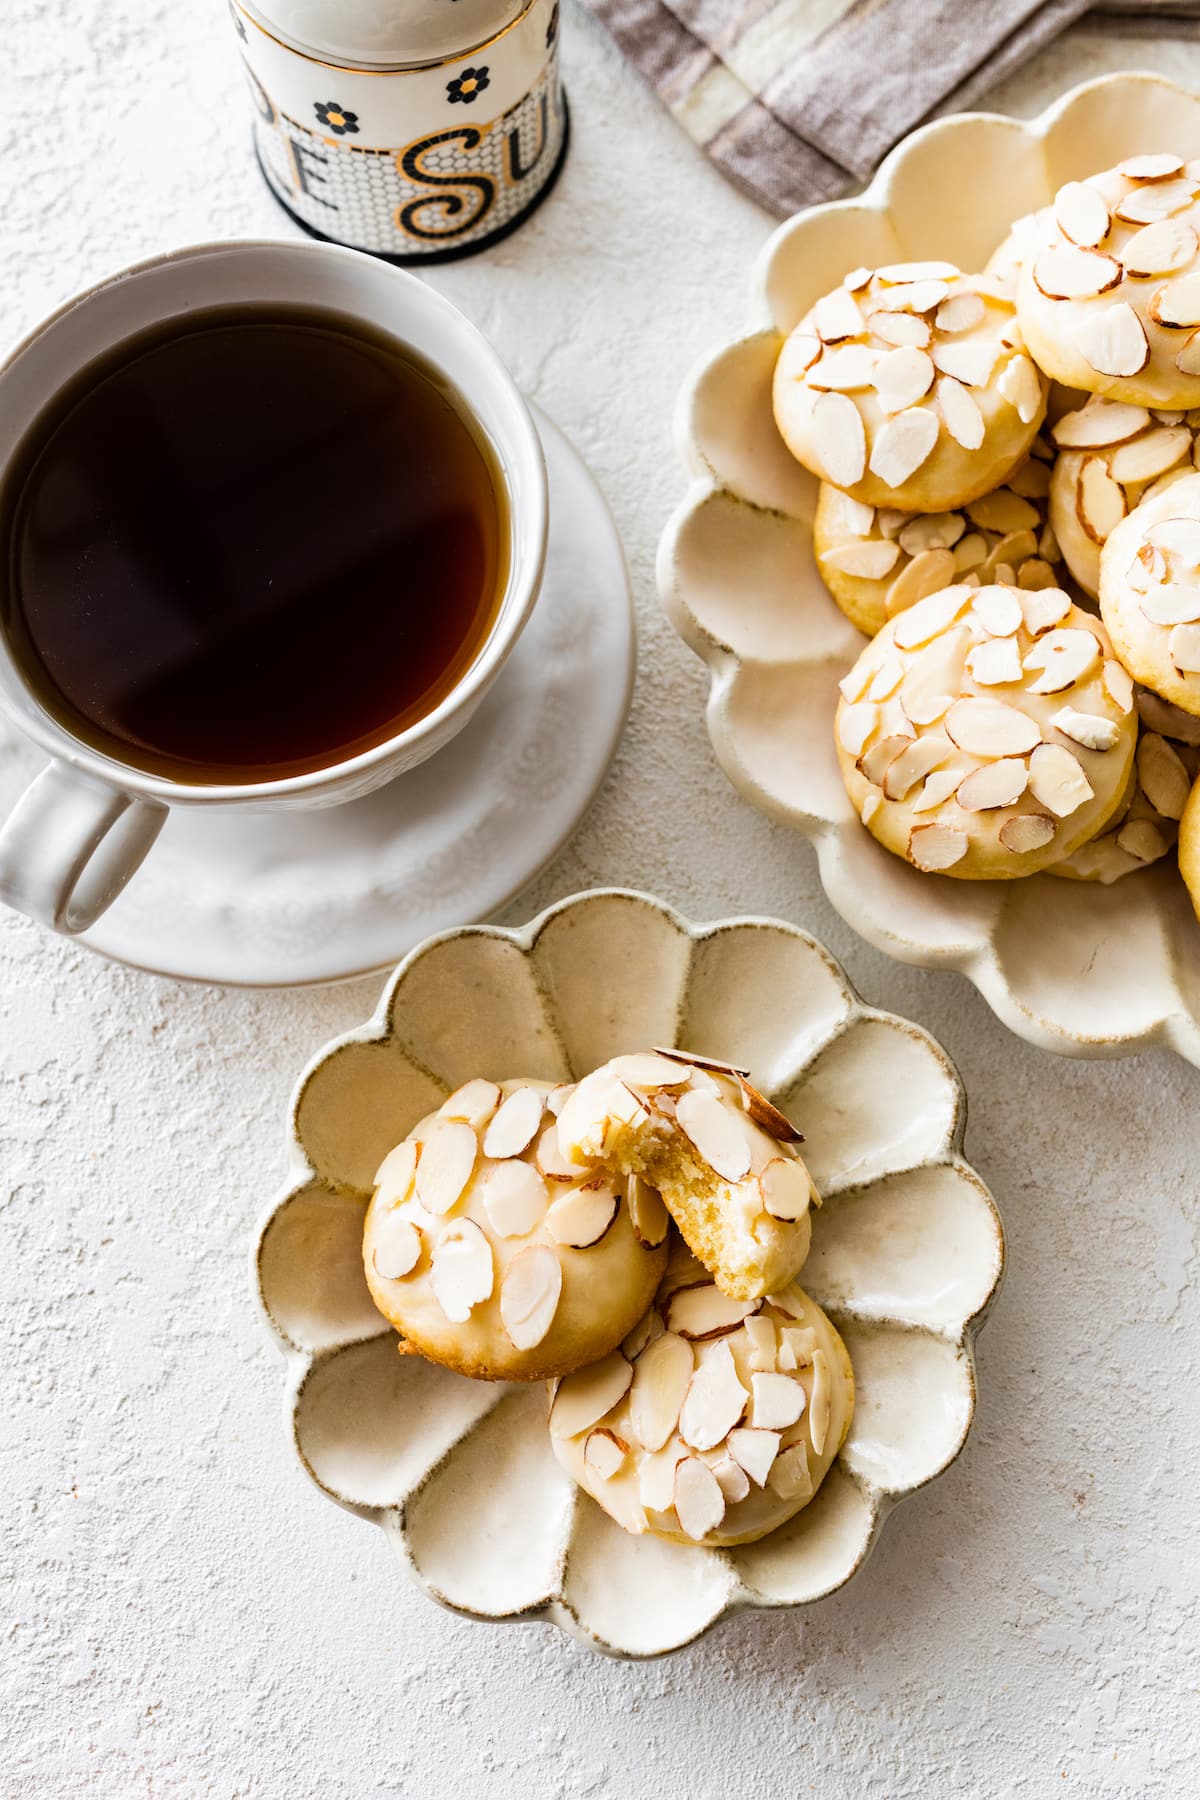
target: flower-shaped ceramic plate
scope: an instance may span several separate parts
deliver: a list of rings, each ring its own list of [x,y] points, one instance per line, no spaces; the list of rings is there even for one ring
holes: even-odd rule
[[[974,1409],[973,1339],[1001,1279],[1004,1239],[992,1199],[962,1157],[964,1095],[944,1052],[914,1025],[863,1006],[832,957],[804,932],[774,921],[738,920],[694,928],[658,902],[637,893],[598,891],[563,902],[521,931],[471,927],[429,940],[399,967],[373,1020],[323,1050],[302,1075],[293,1107],[293,1178],[265,1221],[256,1246],[256,1282],[266,1316],[288,1359],[287,1418],[302,1465],[333,1500],[384,1527],[401,1562],[435,1600],[488,1621],[550,1619],[611,1653],[649,1656],[681,1645],[737,1609],[791,1606],[827,1595],[857,1571],[896,1501],[946,1468],[963,1447]],[[372,1305],[361,1270],[361,1232],[373,1172],[388,1149],[451,1089],[470,1076],[571,1078],[620,1051],[675,1041],[745,1063],[804,1128],[808,1163],[825,1197],[801,1283],[836,1321],[852,1357],[859,1393],[851,1433],[815,1501],[760,1544],[723,1552],[628,1536],[567,1478],[550,1451],[546,1387],[478,1383],[396,1351],[396,1336]]]
[[[921,129],[896,148],[863,195],[800,213],[772,235],[753,275],[753,329],[700,367],[682,394],[677,427],[692,485],[659,545],[659,593],[678,631],[712,670],[708,723],[716,755],[731,781],[755,806],[803,831],[817,849],[824,886],[835,908],[864,938],[903,961],[962,970],[1011,1029],[1050,1050],[1086,1056],[1119,1054],[1163,1040],[1200,1065],[1200,931],[1172,862],[1105,887],[1049,877],[983,884],[921,874],[884,851],[859,824],[843,791],[832,740],[837,684],[865,643],[837,608],[817,576],[810,534],[817,484],[787,453],[773,423],[770,376],[783,336],[850,267],[915,258],[949,258],[968,271],[981,268],[1014,219],[1048,202],[1062,182],[1110,166],[1135,150],[1170,147],[1189,157],[1200,155],[1200,98],[1156,77],[1120,74],[1081,86],[1032,123],[982,114],[947,117]]]

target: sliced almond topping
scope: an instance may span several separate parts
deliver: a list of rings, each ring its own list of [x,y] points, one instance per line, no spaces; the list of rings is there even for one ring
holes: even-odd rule
[[[628,1459],[630,1445],[607,1428],[598,1428],[590,1433],[585,1443],[584,1452],[585,1466],[601,1480],[610,1480],[622,1469]]]
[[[758,1487],[765,1485],[779,1451],[780,1437],[778,1432],[752,1428],[739,1428],[730,1432],[727,1447],[730,1454]]]
[[[983,443],[985,428],[983,416],[977,404],[963,385],[948,375],[944,375],[937,384],[937,401],[948,432],[964,449],[977,450]]]
[[[710,1071],[729,1077],[743,1076],[749,1078],[750,1070],[742,1065],[721,1059],[678,1048],[669,1048],[662,1046],[654,1046],[655,1053],[702,1071]]]
[[[942,633],[961,613],[973,596],[970,587],[961,584],[948,587],[919,601],[900,615],[893,631],[893,642],[899,649],[914,649],[927,643]]]
[[[375,1174],[374,1183],[380,1206],[386,1208],[397,1206],[407,1200],[412,1191],[418,1156],[418,1147],[415,1142],[407,1139],[394,1147],[383,1160]]]
[[[1076,514],[1085,533],[1093,542],[1102,545],[1127,513],[1127,502],[1123,489],[1113,478],[1103,457],[1095,455],[1086,457],[1081,467],[1076,489]]]
[[[1191,274],[1167,283],[1153,294],[1148,306],[1149,316],[1162,326],[1172,329],[1193,329],[1200,326],[1200,274]]]
[[[479,1147],[476,1132],[465,1122],[446,1120],[435,1124],[421,1146],[415,1180],[417,1197],[429,1212],[439,1216],[448,1213],[458,1200],[471,1177]]]
[[[456,1089],[442,1105],[438,1112],[445,1118],[465,1121],[478,1131],[484,1127],[495,1112],[501,1101],[501,1089],[497,1083],[484,1079],[473,1079]]]
[[[803,1135],[793,1124],[790,1119],[743,1076],[738,1076],[739,1091],[744,1110],[755,1123],[780,1143],[803,1143]]]
[[[914,724],[923,726],[939,721],[963,688],[966,656],[973,640],[969,627],[957,625],[926,645],[911,661],[905,685],[904,698],[905,709]],[[967,586],[962,591],[969,595],[972,590]]]
[[[826,393],[818,397],[813,405],[812,424],[817,457],[828,480],[838,487],[852,487],[861,480],[866,466],[866,437],[862,417],[855,402],[846,394]]]
[[[964,857],[968,848],[968,839],[964,831],[942,824],[933,823],[913,828],[909,836],[908,859],[918,868],[927,872],[935,872],[952,866]]]
[[[748,1359],[751,1370],[768,1372],[774,1370],[777,1352],[775,1327],[772,1321],[761,1313],[749,1315],[744,1322],[744,1328],[750,1346]]]
[[[1053,820],[1044,815],[1035,813],[1022,813],[1008,820],[1000,827],[999,840],[1007,849],[1016,854],[1024,854],[1042,849],[1053,839],[1057,828]]]
[[[488,1171],[481,1185],[483,1204],[492,1228],[499,1236],[507,1238],[525,1236],[539,1225],[546,1213],[547,1193],[543,1179],[536,1169],[524,1162],[513,1160],[498,1164]]]
[[[809,1414],[809,1430],[814,1454],[820,1457],[823,1453],[830,1420],[831,1387],[827,1357],[823,1349],[815,1349],[813,1355],[813,1378]]]
[[[872,746],[858,759],[857,767],[867,780],[877,787],[882,787],[887,771],[912,740],[898,735],[889,735]]]
[[[562,1269],[557,1255],[548,1246],[536,1245],[524,1249],[515,1256],[503,1275],[499,1301],[502,1324],[514,1347],[519,1350],[532,1349],[542,1342],[550,1330],[557,1312],[562,1288]]]
[[[1193,260],[1199,246],[1196,232],[1188,222],[1175,219],[1164,219],[1144,227],[1129,239],[1122,252],[1122,260],[1127,274],[1137,279],[1174,273],[1188,266]]]
[[[855,298],[843,287],[839,287],[818,300],[813,310],[812,319],[819,337],[826,343],[834,343],[861,336],[865,328],[863,317]]]
[[[872,385],[879,359],[877,352],[867,345],[848,343],[826,351],[820,361],[809,371],[808,380],[811,387],[819,391],[835,391],[846,392],[864,390]]]
[[[917,314],[927,313],[940,305],[942,301],[949,297],[950,289],[946,281],[938,279],[924,279],[892,286],[876,293],[873,300],[875,307],[881,310],[899,310]]]
[[[692,1449],[707,1450],[715,1448],[741,1420],[746,1410],[749,1397],[738,1376],[734,1358],[727,1342],[721,1341],[705,1350],[693,1375],[679,1417],[679,1434]],[[754,1376],[756,1382],[764,1377]]]
[[[1040,524],[1041,516],[1036,508],[1027,500],[1005,488],[1001,488],[968,503],[965,510],[973,523],[983,530],[1006,534],[1023,530],[1036,530]]]
[[[852,536],[865,539],[870,535],[875,523],[877,509],[847,495],[834,492],[839,526]]]
[[[665,1088],[681,1088],[687,1084],[689,1077],[687,1070],[676,1057],[669,1057],[656,1052],[639,1052],[615,1057],[609,1063],[610,1071],[618,1078],[633,1086],[649,1091]]]
[[[901,657],[893,652],[886,652],[868,690],[869,698],[874,701],[883,701],[889,699],[896,691],[904,680],[905,670]]]
[[[1174,666],[1181,675],[1200,674],[1200,625],[1185,623],[1173,627],[1168,642],[1168,649]]]
[[[1178,212],[1191,203],[1196,193],[1195,183],[1188,179],[1164,181],[1136,188],[1117,202],[1114,210],[1117,217],[1127,222],[1137,224],[1149,224]]]
[[[1184,517],[1174,517],[1159,521],[1148,528],[1145,535],[1148,543],[1177,558],[1189,569],[1200,569],[1200,519]]]
[[[934,731],[926,734],[913,742],[890,762],[884,773],[882,783],[883,792],[888,799],[902,801],[927,776],[953,755],[954,745],[942,732]]]
[[[1182,373],[1190,375],[1200,375],[1200,331],[1189,336],[1177,353],[1175,360],[1177,366]],[[1200,439],[1196,448],[1200,451]]]
[[[1176,751],[1164,738],[1155,733],[1143,733],[1138,743],[1137,754],[1138,777],[1142,790],[1150,804],[1165,818],[1178,820],[1182,815],[1192,784],[1186,767]]]
[[[1055,443],[1062,448],[1083,448],[1102,447],[1125,441],[1146,428],[1151,423],[1148,408],[1127,403],[1094,398],[1081,408],[1063,415],[1051,429]]]
[[[1072,300],[1094,297],[1118,285],[1122,278],[1122,266],[1115,258],[1091,249],[1061,246],[1040,250],[1032,265],[1032,279],[1042,294],[1051,299]]]
[[[674,1480],[674,1505],[680,1528],[690,1538],[698,1542],[720,1526],[726,1511],[725,1497],[715,1476],[705,1463],[694,1457],[687,1457],[676,1465]]]
[[[793,1222],[804,1217],[808,1210],[812,1197],[812,1185],[805,1166],[799,1160],[788,1158],[776,1158],[771,1160],[761,1172],[758,1179],[764,1208],[769,1215],[782,1221]]]
[[[1042,740],[1037,722],[1018,709],[992,699],[965,698],[955,702],[946,715],[945,728],[952,741],[970,754],[990,759],[1022,755],[1034,749]]]
[[[648,1511],[662,1513],[668,1512],[674,1504],[675,1470],[685,1455],[678,1444],[671,1443],[661,1452],[642,1458],[637,1473],[639,1499]]]
[[[1111,227],[1111,220],[1107,206],[1098,189],[1073,180],[1060,188],[1054,200],[1054,216],[1061,232],[1078,247],[1093,248],[1103,243]]]
[[[890,350],[879,359],[874,372],[874,385],[883,408],[890,413],[898,413],[916,404],[929,390],[934,380],[934,364],[923,350],[910,346]]]
[[[1183,160],[1176,155],[1165,153],[1146,153],[1132,156],[1117,165],[1117,172],[1128,179],[1141,182],[1158,182],[1180,175],[1185,166]]]
[[[558,1383],[549,1414],[550,1435],[561,1438],[574,1437],[592,1428],[623,1398],[633,1379],[633,1368],[620,1351],[613,1351],[599,1361],[568,1375]]]
[[[1122,300],[1083,320],[1078,333],[1078,348],[1092,369],[1101,374],[1113,376],[1132,376],[1141,371],[1149,360],[1150,348],[1142,322],[1132,307]]]
[[[605,1180],[596,1185],[589,1185],[570,1190],[552,1202],[545,1214],[546,1229],[555,1241],[565,1246],[580,1248],[590,1247],[604,1236],[612,1224],[618,1209],[618,1196]]]
[[[561,1083],[552,1089],[546,1096],[546,1107],[552,1116],[557,1118],[574,1089],[574,1083]]]
[[[634,1369],[629,1401],[630,1426],[639,1442],[652,1452],[662,1448],[676,1429],[681,1409],[693,1376],[695,1361],[691,1346],[683,1338],[668,1331],[654,1340],[638,1359]]]
[[[376,1272],[385,1279],[398,1280],[410,1274],[420,1260],[423,1248],[423,1237],[418,1227],[410,1220],[392,1211],[383,1215],[375,1226],[372,1259]]]
[[[837,717],[837,735],[839,744],[846,754],[856,758],[861,755],[867,741],[878,724],[878,707],[869,701],[860,701],[852,705],[840,707]]]
[[[986,583],[1013,586],[1015,571],[1034,555],[1037,549],[1037,540],[1032,530],[1022,530],[1008,533],[998,541],[979,571],[981,581]]]
[[[467,1322],[474,1306],[489,1298],[493,1290],[494,1278],[493,1251],[484,1233],[472,1220],[464,1219],[448,1225],[432,1250],[430,1277],[435,1298],[446,1318],[455,1323]]]
[[[880,730],[888,737],[898,737],[906,741],[913,739],[917,734],[908,716],[903,701],[898,694],[881,705],[880,712]]]
[[[1102,673],[1102,684],[1109,697],[1123,714],[1131,711],[1133,706],[1133,683],[1127,672],[1120,663],[1112,659],[1104,661]]]
[[[812,1483],[808,1468],[807,1453],[803,1443],[798,1443],[782,1451],[772,1467],[767,1486],[781,1499],[789,1500],[810,1495],[812,1491]]]
[[[668,1331],[685,1338],[697,1341],[720,1336],[738,1328],[744,1319],[757,1308],[758,1302],[735,1300],[724,1294],[711,1281],[699,1285],[682,1288],[672,1295],[667,1307],[666,1322]]]
[[[898,538],[901,531],[915,517],[912,513],[893,508],[878,508],[876,514],[877,520],[881,533],[890,540]]]
[[[798,1421],[806,1405],[806,1394],[802,1385],[785,1374],[773,1373],[756,1373],[751,1376],[752,1402],[752,1429],[774,1431],[784,1430]]]
[[[928,549],[914,556],[909,564],[892,582],[885,597],[885,610],[889,619],[906,610],[927,595],[941,591],[951,585],[955,571],[953,553],[947,549]]]
[[[927,459],[935,446],[939,430],[937,414],[926,408],[910,408],[887,420],[877,433],[872,447],[869,466],[872,473],[888,486],[895,488],[901,486]]]
[[[952,548],[962,536],[965,528],[963,516],[958,511],[932,514],[919,514],[908,519],[898,533],[898,547],[913,559],[930,550]]]
[[[1026,675],[1035,674],[1037,679],[1027,683],[1031,694],[1051,694],[1060,692],[1080,681],[1092,670],[1100,655],[1099,643],[1094,634],[1086,629],[1068,627],[1049,631],[1038,639],[1023,659]]]
[[[664,1329],[657,1307],[651,1306],[638,1323],[622,1341],[621,1348],[624,1354],[631,1362],[635,1362],[652,1341],[663,1335]]]
[[[1154,821],[1147,819],[1135,819],[1124,822],[1116,834],[1117,847],[1143,865],[1152,863],[1167,853],[1171,846],[1163,831]]]
[[[796,330],[787,338],[780,354],[778,369],[780,377],[792,380],[801,380],[820,357],[824,347],[818,336]]]
[[[820,561],[822,565],[859,579],[876,580],[886,577],[898,560],[901,552],[898,543],[881,540],[854,541],[841,545],[822,553]]]
[[[940,305],[935,316],[935,322],[939,330],[948,334],[955,334],[972,329],[983,321],[986,309],[983,299],[975,292],[954,293]]]
[[[1192,454],[1193,435],[1187,426],[1160,426],[1117,448],[1109,458],[1109,470],[1114,480],[1125,485],[1152,481]]]
[[[1023,622],[1023,613],[1020,601],[1016,594],[1010,589],[996,585],[980,588],[972,605],[972,614],[991,637],[1009,637],[1020,629]]]
[[[1042,408],[1044,398],[1042,382],[1034,363],[1026,354],[1013,355],[1001,372],[998,383],[998,389],[1002,397],[1012,405],[1023,423],[1031,424]]]
[[[1020,599],[1027,629],[1031,636],[1037,637],[1058,624],[1069,615],[1072,603],[1068,594],[1057,587],[1020,594]]]
[[[1043,529],[1039,544],[1039,550],[1042,557],[1049,563],[1061,561],[1061,550],[1056,536],[1051,526],[1048,522]]]
[[[891,285],[933,280],[953,281],[959,279],[960,273],[956,265],[942,260],[916,260],[882,266],[875,272],[881,281]]]
[[[1031,455],[1010,475],[1005,485],[1013,492],[1026,499],[1043,501],[1047,498],[1050,486],[1051,472],[1045,463],[1039,461]]]
[[[536,1154],[537,1168],[547,1180],[556,1182],[575,1181],[579,1179],[581,1172],[580,1166],[572,1163],[563,1153],[556,1122],[548,1125],[539,1138]]]
[[[978,568],[985,560],[988,554],[987,541],[981,533],[974,531],[960,539],[954,549],[956,575],[963,575]]]
[[[744,1470],[730,1456],[724,1456],[712,1466],[712,1471],[728,1504],[735,1504],[747,1497],[750,1491],[750,1482]]]
[[[1069,707],[1064,707],[1052,716],[1050,722],[1055,728],[1085,748],[1097,751],[1107,751],[1115,747],[1120,738],[1120,729],[1117,724],[1101,715],[1083,713]]]
[[[1139,598],[1140,611],[1153,623],[1165,627],[1200,620],[1200,587],[1180,583],[1164,582]]]
[[[1059,818],[1068,817],[1093,797],[1093,790],[1076,757],[1063,746],[1042,743],[1037,746],[1030,759],[1029,789],[1036,800]]]
[[[961,779],[961,769],[937,770],[928,777],[916,801],[912,802],[911,809],[915,815],[934,810],[954,793]]]
[[[874,271],[864,266],[858,266],[843,278],[843,286],[853,292],[857,292],[870,283]]]
[[[484,1156],[498,1160],[519,1156],[532,1142],[541,1123],[544,1109],[543,1095],[533,1087],[520,1087],[506,1098],[488,1126],[483,1138]]]
[[[909,346],[921,349],[927,348],[932,338],[932,329],[924,318],[907,312],[891,312],[882,310],[870,313],[867,320],[868,330],[877,338],[895,347]]]
[[[631,1224],[637,1241],[647,1248],[655,1248],[664,1241],[669,1225],[669,1215],[660,1195],[640,1174],[632,1173],[627,1178],[627,1200]]]
[[[1018,571],[1018,584],[1020,588],[1032,590],[1056,587],[1057,577],[1050,564],[1038,557],[1032,557],[1022,563]]]
[[[1005,758],[975,770],[964,778],[957,790],[957,800],[960,807],[967,811],[988,810],[1014,805],[1025,790],[1028,779],[1027,766],[1022,758]]]
[[[744,1178],[749,1171],[751,1163],[750,1145],[737,1117],[714,1095],[688,1089],[679,1099],[676,1115],[679,1125],[700,1157],[725,1181],[735,1182]]]
[[[932,360],[939,372],[968,387],[985,387],[991,378],[1000,348],[996,342],[985,339],[976,339],[955,343],[939,342],[933,347]]]

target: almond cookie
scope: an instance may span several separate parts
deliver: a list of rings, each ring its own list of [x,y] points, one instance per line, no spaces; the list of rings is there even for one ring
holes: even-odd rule
[[[819,1202],[798,1148],[800,1136],[788,1119],[750,1085],[747,1070],[687,1052],[663,1050],[617,1057],[581,1081],[568,1097],[559,1116],[559,1138],[567,1162],[600,1163],[620,1176],[643,1177],[659,1192],[682,1235],[725,1294],[749,1301],[786,1285],[804,1263],[810,1242],[810,1204]]]
[[[1050,430],[1058,452],[1050,484],[1049,519],[1069,570],[1087,594],[1095,598],[1099,588],[1100,552],[1111,531],[1143,498],[1152,497],[1163,486],[1194,469],[1200,410],[1155,409],[1094,397],[1080,409],[1064,414]]]
[[[1052,206],[1038,213],[1033,245],[1025,244],[1016,290],[1019,319],[1027,348],[1047,375],[1072,386],[1141,406],[1170,409],[1200,406],[1200,166],[1168,153],[1131,156],[1115,168],[1060,188]]]
[[[1107,828],[1047,871],[1053,875],[1108,885],[1164,858],[1175,846],[1179,833],[1179,822],[1198,766],[1195,752],[1184,744],[1173,744],[1160,734],[1143,729],[1139,735],[1135,762],[1125,800]]]
[[[793,456],[813,472],[866,504],[932,514],[956,507],[999,486],[1027,453],[1045,412],[1046,382],[1022,348],[1012,303],[946,262],[914,262],[851,272],[841,287],[822,297],[786,340],[776,366],[773,395],[776,423]]]
[[[535,1380],[559,1376],[603,1356],[627,1334],[649,1305],[666,1266],[668,1219],[661,1200],[641,1182],[633,1195],[598,1169],[566,1163],[559,1146],[555,1112],[571,1090],[534,1080],[497,1083],[480,1079],[457,1090],[383,1160],[364,1227],[365,1277],[376,1305],[402,1336],[401,1346],[473,1378]]]
[[[1193,787],[1181,820],[1178,846],[1180,871],[1198,919],[1200,921],[1200,780]]]
[[[954,583],[1010,583],[1027,588],[1057,586],[1058,544],[1048,527],[1046,508],[1052,452],[1039,436],[1033,451],[1003,486],[955,510],[935,514],[907,513],[894,508],[873,508],[822,482],[814,524],[814,544],[820,576],[841,609],[861,631],[873,636],[887,620],[927,594]]]
[[[1069,854],[1105,827],[1125,797],[1138,733],[1132,683],[1115,658],[1103,626],[1059,589],[1024,590],[1002,585],[973,588],[960,583],[922,600],[884,626],[843,681],[835,728],[839,761],[849,797],[864,824],[885,847],[923,870],[969,879],[1009,878],[1032,873]]]
[[[549,1425],[553,1447],[561,1466],[626,1530],[715,1547],[754,1542],[792,1517],[813,1498],[849,1430],[854,1406],[854,1376],[844,1344],[826,1315],[795,1285],[761,1300],[731,1301],[687,1253],[673,1263],[653,1308],[621,1350],[560,1382],[552,1397]]]
[[[1136,680],[1185,712],[1200,716],[1200,472],[1182,477],[1142,503],[1113,529],[1102,551],[1099,594],[1101,614],[1121,662]]]

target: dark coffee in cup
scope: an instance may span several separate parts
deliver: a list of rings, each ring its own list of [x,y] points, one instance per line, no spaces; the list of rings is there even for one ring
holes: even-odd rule
[[[502,481],[492,447],[444,377],[398,342],[340,314],[297,306],[258,304],[203,311],[125,341],[66,386],[25,436],[0,494],[0,541],[4,546],[0,617],[16,665],[41,705],[78,738],[126,764],[188,784],[249,784],[327,769],[385,742],[435,709],[457,686],[490,636],[508,575],[510,533]]]

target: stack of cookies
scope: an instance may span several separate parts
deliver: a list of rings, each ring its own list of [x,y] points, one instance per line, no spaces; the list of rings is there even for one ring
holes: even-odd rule
[[[731,1064],[673,1049],[620,1055],[572,1085],[474,1079],[462,1086],[388,1154],[378,1172],[364,1231],[364,1267],[374,1301],[400,1334],[401,1354],[416,1353],[471,1378],[549,1382],[548,1429],[556,1456],[575,1480],[626,1530],[715,1546],[755,1541],[798,1512],[816,1493],[850,1427],[855,1385],[846,1349],[829,1319],[795,1282],[810,1249],[810,1207],[819,1203],[791,1122]]]
[[[1009,879],[1039,872],[1108,884],[1178,852],[1179,867],[1200,912],[1200,234],[1200,164],[1154,151],[1060,189],[1051,207],[1018,222],[979,275],[933,260],[854,269],[802,319],[783,344],[773,380],[775,420],[792,455],[822,479],[814,527],[817,567],[839,607],[872,640],[842,682],[835,731],[845,787],[863,824],[884,846],[919,869],[969,879]]]

